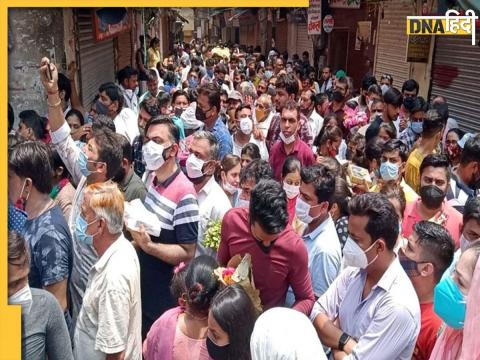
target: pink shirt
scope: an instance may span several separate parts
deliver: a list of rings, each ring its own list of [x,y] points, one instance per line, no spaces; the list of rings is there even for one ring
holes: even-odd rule
[[[285,160],[287,156],[292,155],[296,156],[299,160],[303,168],[304,167],[309,166],[315,164],[315,157],[312,150],[306,143],[301,140],[297,138],[295,141],[293,149],[291,153],[286,154],[284,144],[281,140],[277,141],[272,147],[270,151],[270,156],[269,161],[272,168],[274,172],[274,175],[277,180],[281,179],[282,168]]]
[[[184,334],[177,323],[175,333],[175,337],[173,345],[173,360],[208,360],[210,359],[206,345],[206,339],[193,339]]]
[[[269,252],[265,253],[260,247],[259,243],[251,236],[248,209],[242,208],[235,208],[228,211],[223,218],[221,233],[221,240],[217,255],[220,265],[226,265],[231,258],[237,254],[243,256],[247,253],[251,254],[253,276],[256,287],[259,291],[262,306],[264,310],[278,306],[284,306],[288,287],[292,287],[296,300],[293,308],[307,315],[311,312],[315,300],[312,288],[311,279],[308,269],[308,255],[304,242],[289,225],[272,245]]]
[[[428,220],[440,223],[448,230],[455,244],[455,248],[459,248],[459,241],[461,233],[461,226],[463,221],[462,214],[445,201],[443,204],[442,210],[431,219],[423,219],[418,212],[417,206],[421,200],[420,198],[415,201],[407,203],[402,224],[402,233],[405,238],[407,238],[412,234],[414,226],[417,222],[424,220]]]

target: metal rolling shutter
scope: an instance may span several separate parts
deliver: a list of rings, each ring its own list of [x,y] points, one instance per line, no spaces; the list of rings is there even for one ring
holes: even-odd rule
[[[304,51],[308,51],[310,60],[310,64],[313,64],[313,43],[311,39],[308,35],[307,24],[299,24],[301,23],[297,24],[296,48],[296,52],[300,58],[302,58],[302,54]],[[294,54],[289,54],[289,56],[293,55]]]
[[[378,80],[382,74],[387,73],[393,76],[394,82],[394,87],[401,89],[402,83],[410,77],[410,63],[406,62],[406,49],[407,45],[406,24],[406,17],[415,14],[415,10],[412,6],[412,2],[408,0],[398,0],[393,1],[387,1],[383,3],[383,19],[380,18],[379,23],[377,49],[375,64],[375,75]]]
[[[480,132],[480,107],[479,103],[480,95],[480,88],[477,81],[480,77],[480,46],[471,46],[471,37],[467,36],[436,36],[436,40],[432,71],[432,80],[431,95],[435,96],[439,95],[443,96],[447,99],[450,116],[457,121],[462,129],[475,132]],[[480,30],[477,30],[476,39],[480,39]]]
[[[81,78],[80,82],[82,99],[84,106],[88,106],[91,102],[98,91],[99,86],[106,82],[114,81],[115,77],[114,50],[112,39],[96,42],[94,38],[94,30],[92,20],[92,14],[90,9],[77,9],[77,16],[78,35],[79,51],[79,70]]]
[[[117,39],[118,49],[118,69],[121,69],[128,65],[132,66],[132,58],[133,48],[131,38],[131,34],[129,30],[128,32],[124,32],[118,35]]]
[[[284,21],[276,23],[275,26],[275,44],[278,51],[282,52],[286,50],[287,50],[288,27],[288,23],[285,19]]]

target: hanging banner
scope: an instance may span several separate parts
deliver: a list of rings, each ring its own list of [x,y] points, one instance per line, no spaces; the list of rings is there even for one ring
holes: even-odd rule
[[[408,35],[407,52],[407,62],[411,62],[428,63],[430,51],[432,37],[428,36],[414,35]]]
[[[330,0],[330,8],[336,8],[355,9],[359,9],[361,0]]]
[[[321,7],[321,0],[310,0],[309,7],[307,13],[307,29],[308,35],[320,35],[322,30]]]
[[[109,39],[116,36],[120,33],[130,30],[132,20],[131,15],[127,8],[101,8],[92,10],[95,40],[98,41]]]

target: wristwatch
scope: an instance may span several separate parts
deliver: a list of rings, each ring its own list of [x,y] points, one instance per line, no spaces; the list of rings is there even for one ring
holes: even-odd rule
[[[349,340],[350,340],[351,336],[344,332],[340,337],[338,347],[339,350],[342,351],[344,350],[344,347]]]

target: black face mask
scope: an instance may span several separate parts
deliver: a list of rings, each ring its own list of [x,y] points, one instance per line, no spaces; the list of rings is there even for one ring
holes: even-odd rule
[[[411,111],[413,108],[415,104],[415,98],[413,97],[405,97],[403,100],[403,104],[406,110]]]
[[[338,91],[334,91],[332,94],[332,99],[337,102],[341,102],[343,101],[345,96],[341,93],[343,92]]]
[[[195,115],[196,119],[203,122],[204,121],[206,120],[206,115],[204,111],[197,106],[196,108]]]
[[[216,360],[224,360],[228,359],[229,352],[228,352],[230,344],[223,346],[216,345],[207,335],[206,344],[209,356],[213,359]]]
[[[441,205],[446,195],[441,189],[434,185],[429,185],[420,187],[420,195],[422,202],[427,208],[431,210],[438,209]]]

